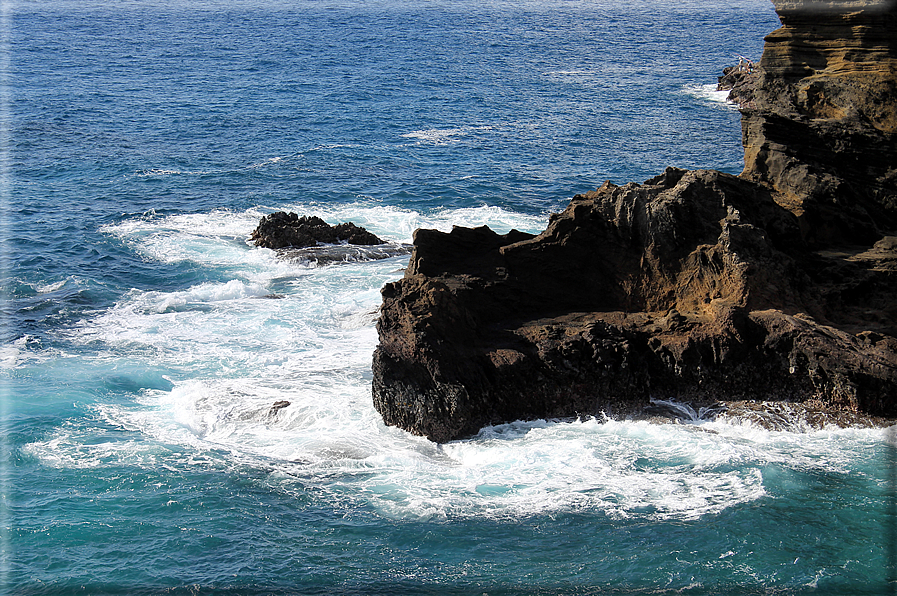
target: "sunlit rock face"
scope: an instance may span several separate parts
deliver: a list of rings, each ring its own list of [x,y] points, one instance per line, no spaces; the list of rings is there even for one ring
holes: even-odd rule
[[[606,416],[651,418],[659,414],[658,402],[691,403],[690,411],[756,412],[766,402],[788,402],[826,414],[818,419],[845,423],[897,415],[897,239],[894,56],[894,5],[885,3],[785,2],[776,4],[784,26],[768,36],[753,101],[743,107],[746,170],[738,177],[713,171],[688,171],[672,168],[641,184],[606,184],[573,200],[537,237],[515,232],[500,236],[488,229],[418,230],[405,278],[384,287],[373,366],[373,401],[385,422],[441,442],[473,434],[484,425],[518,419]]]
[[[897,2],[821,2],[779,1],[775,4],[783,26],[767,36],[753,102],[743,113],[743,140],[745,148],[745,178],[768,184],[777,192],[776,201],[798,215],[804,239],[812,245],[865,244],[876,241],[897,222],[897,101]]]

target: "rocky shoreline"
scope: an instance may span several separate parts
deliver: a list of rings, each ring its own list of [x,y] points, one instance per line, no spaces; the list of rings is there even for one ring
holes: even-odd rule
[[[742,104],[745,171],[738,177],[710,170],[688,171],[672,168],[641,184],[604,184],[595,191],[575,196],[563,213],[553,215],[546,230],[535,237],[515,231],[500,236],[487,228],[416,231],[412,256],[404,278],[384,287],[373,366],[373,401],[385,422],[441,442],[474,434],[484,425],[521,419],[600,416],[674,419],[689,411],[747,418],[770,424],[886,424],[897,415],[897,83],[897,9],[893,2],[829,2],[776,2],[783,27],[768,35],[761,62],[751,71],[752,98]]]

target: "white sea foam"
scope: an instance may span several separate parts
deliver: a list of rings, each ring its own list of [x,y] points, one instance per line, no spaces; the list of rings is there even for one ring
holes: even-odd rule
[[[893,425],[888,428],[886,432],[887,442],[893,447],[897,448],[897,425]]]
[[[0,346],[0,368],[5,369],[15,369],[21,360],[28,340],[26,335],[9,343]]]
[[[273,252],[266,249],[249,249],[247,239],[264,214],[277,210],[284,210],[321,218],[330,223],[352,222],[367,229],[387,241],[397,243],[410,243],[414,231],[419,228],[432,228],[448,231],[455,225],[472,227],[486,225],[502,233],[514,228],[535,233],[541,231],[547,224],[546,217],[518,213],[495,206],[484,205],[477,207],[457,209],[441,209],[429,214],[407,209],[380,205],[370,200],[354,203],[333,205],[329,204],[300,203],[236,212],[223,210],[204,213],[158,216],[153,213],[104,226],[101,231],[121,239],[147,258],[167,263],[190,261],[210,266],[234,267],[248,271],[273,271],[277,275],[286,274]]]
[[[485,429],[477,438],[443,445],[439,456],[403,465],[398,457],[387,463],[395,468],[391,473],[364,479],[363,486],[386,516],[466,516],[513,517],[573,510],[600,510],[611,516],[692,517],[717,512],[731,505],[759,498],[764,492],[758,471],[703,470],[706,446],[684,447],[691,436],[682,437],[668,431],[654,438],[651,426],[628,423],[550,423],[539,421]],[[388,498],[381,496],[384,486],[390,487]],[[640,466],[639,460],[652,460]]]
[[[174,175],[182,174],[183,172],[179,170],[175,170],[159,168],[151,168],[143,170],[137,172],[136,175],[140,177],[154,177]]]
[[[437,229],[441,231],[450,231],[453,226],[475,227],[485,225],[500,233],[504,233],[513,228],[537,234],[547,226],[547,216],[524,214],[508,210],[497,206],[488,205],[466,208],[442,208],[430,213],[360,202],[360,203],[336,205],[294,204],[287,205],[279,208],[289,211],[317,216],[331,223],[350,221],[366,228],[385,240],[401,243],[410,243],[415,230],[422,228]]]
[[[181,214],[161,217],[149,212],[147,217],[135,218],[104,227],[100,230],[122,236],[138,235],[155,232],[161,229],[173,232],[181,232],[216,237],[242,237],[246,232],[247,226],[251,230],[261,214],[256,210],[252,209],[242,212],[238,212],[227,210],[217,210],[209,212]]]
[[[473,133],[493,130],[492,126],[462,126],[462,127],[439,129],[436,128],[423,130],[418,130],[400,135],[404,138],[414,139],[419,143],[423,144],[444,145],[459,142],[461,138]]]
[[[484,206],[471,208],[451,209],[439,210],[428,216],[424,222],[426,226],[445,231],[450,231],[453,226],[475,227],[487,225],[496,232],[504,233],[512,229],[533,233],[540,233],[547,225],[547,216],[538,215],[525,215],[508,211],[496,206]]]
[[[91,366],[125,375],[133,368],[165,370],[166,383],[136,382],[128,400],[90,403],[85,421],[64,423],[54,435],[32,442],[25,450],[46,465],[64,467],[144,466],[149,469],[194,467],[251,468],[269,474],[273,485],[288,493],[315,487],[314,494],[330,503],[354,501],[387,517],[420,519],[470,517],[505,518],[572,511],[600,511],[613,518],[693,519],[767,497],[763,471],[769,466],[843,473],[893,435],[881,430],[825,430],[800,433],[768,431],[757,426],[720,421],[681,425],[589,420],[573,422],[533,421],[487,427],[476,437],[439,446],[383,424],[371,401],[371,355],[377,343],[375,324],[382,284],[401,276],[402,257],[319,268],[299,267],[277,258],[274,252],[233,241],[247,236],[263,210],[224,212],[128,220],[105,229],[144,254],[164,258],[156,247],[164,241],[201,266],[221,271],[224,278],[170,291],[130,291],[115,306],[84,321],[71,332],[73,342],[97,347]],[[351,220],[398,241],[409,239],[413,228],[487,224],[497,230],[541,231],[544,220],[494,207],[440,210],[429,214],[361,203],[336,207],[312,206],[302,211],[333,221]],[[16,362],[25,346],[15,345],[1,355],[4,362]]]
[[[107,406],[100,411],[103,421],[154,440],[93,442],[87,446],[73,429],[28,446],[28,451],[49,465],[81,467],[119,465],[155,466],[220,465],[265,469],[286,492],[315,486],[322,499],[363,502],[387,517],[420,519],[470,517],[506,518],[573,511],[602,511],[611,518],[690,519],[713,514],[766,497],[763,470],[772,464],[799,470],[836,471],[882,440],[882,430],[818,431],[813,433],[745,432],[739,427],[714,424],[712,429],[682,425],[654,425],[644,422],[522,422],[486,428],[477,437],[440,446],[382,425],[370,404],[367,384],[353,362],[342,368],[332,365],[296,373],[288,380],[272,377],[185,381],[170,392],[148,392],[138,399],[143,408]],[[280,409],[271,407],[280,399],[291,403]]]
[[[120,465],[130,466],[163,467],[167,459],[168,451],[156,443],[148,442],[139,437],[131,439],[109,438],[105,440],[98,439],[95,429],[78,429],[70,425],[64,425],[50,438],[24,445],[23,452],[37,458],[46,466],[62,468],[87,469]]]
[[[163,313],[187,310],[222,302],[261,297],[267,293],[267,289],[259,284],[248,283],[238,280],[231,280],[225,283],[204,283],[183,291],[167,292],[133,292],[129,294],[130,300],[129,309],[150,313]]]
[[[281,163],[285,159],[293,156],[278,156],[276,157],[269,158],[260,162],[254,163],[248,166],[247,165],[247,169],[258,169],[277,164]]]
[[[710,102],[714,104],[724,106],[731,109],[738,110],[737,104],[728,100],[729,91],[717,91],[717,85],[713,84],[699,84],[697,85],[690,85],[683,88],[683,93],[704,101]]]
[[[57,291],[63,288],[69,281],[75,279],[72,277],[67,278],[67,279],[56,282],[44,284],[38,284],[35,288],[38,293],[49,293]]]
[[[0,346],[0,368],[9,370],[36,365],[61,358],[66,357],[58,348],[45,348],[37,337],[27,334]]]

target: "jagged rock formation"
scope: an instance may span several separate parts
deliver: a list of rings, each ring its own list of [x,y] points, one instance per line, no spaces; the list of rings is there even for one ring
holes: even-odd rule
[[[380,238],[351,222],[331,226],[317,216],[299,216],[295,213],[276,212],[262,217],[256,229],[251,233],[250,240],[257,246],[274,249],[307,247],[322,244],[346,243],[356,245],[379,245],[384,243]]]
[[[718,77],[717,91],[728,91],[727,100],[737,104],[742,109],[754,109],[753,101],[758,75],[752,62],[741,59],[738,65],[724,68],[722,75]]]
[[[756,403],[767,401],[797,403],[837,415],[897,416],[897,193],[894,188],[896,91],[878,64],[894,57],[894,4],[847,2],[784,2],[777,5],[784,27],[768,37],[752,104],[744,109],[745,172],[739,177],[712,171],[686,171],[673,168],[642,184],[611,185],[575,197],[563,213],[552,216],[547,229],[536,237],[516,232],[500,236],[487,228],[416,231],[412,256],[404,278],[385,287],[374,360],[373,399],[385,422],[441,442],[471,434],[486,424],[518,419],[587,416],[652,416],[659,401],[675,400],[719,410],[718,400],[756,410]],[[806,12],[823,4],[831,9],[814,21]]]

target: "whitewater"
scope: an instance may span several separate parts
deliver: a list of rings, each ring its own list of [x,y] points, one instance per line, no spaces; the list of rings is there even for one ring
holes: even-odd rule
[[[613,182],[643,181],[671,165],[741,171],[739,113],[715,88],[715,77],[740,53],[758,56],[777,19],[770,3],[758,0],[718,3],[643,1],[627,4],[555,0],[464,2],[252,2],[232,3],[20,2],[2,11],[7,72],[2,265],[0,586],[8,594],[890,594],[895,590],[895,429],[793,426],[781,431],[734,419],[662,425],[613,419],[519,421],[485,428],[476,436],[440,445],[383,424],[371,401],[371,364],[382,285],[402,277],[414,229],[463,225],[538,233],[573,194]],[[383,250],[334,251],[336,260],[255,247],[247,240],[261,217],[278,209],[361,225],[389,243]]]

